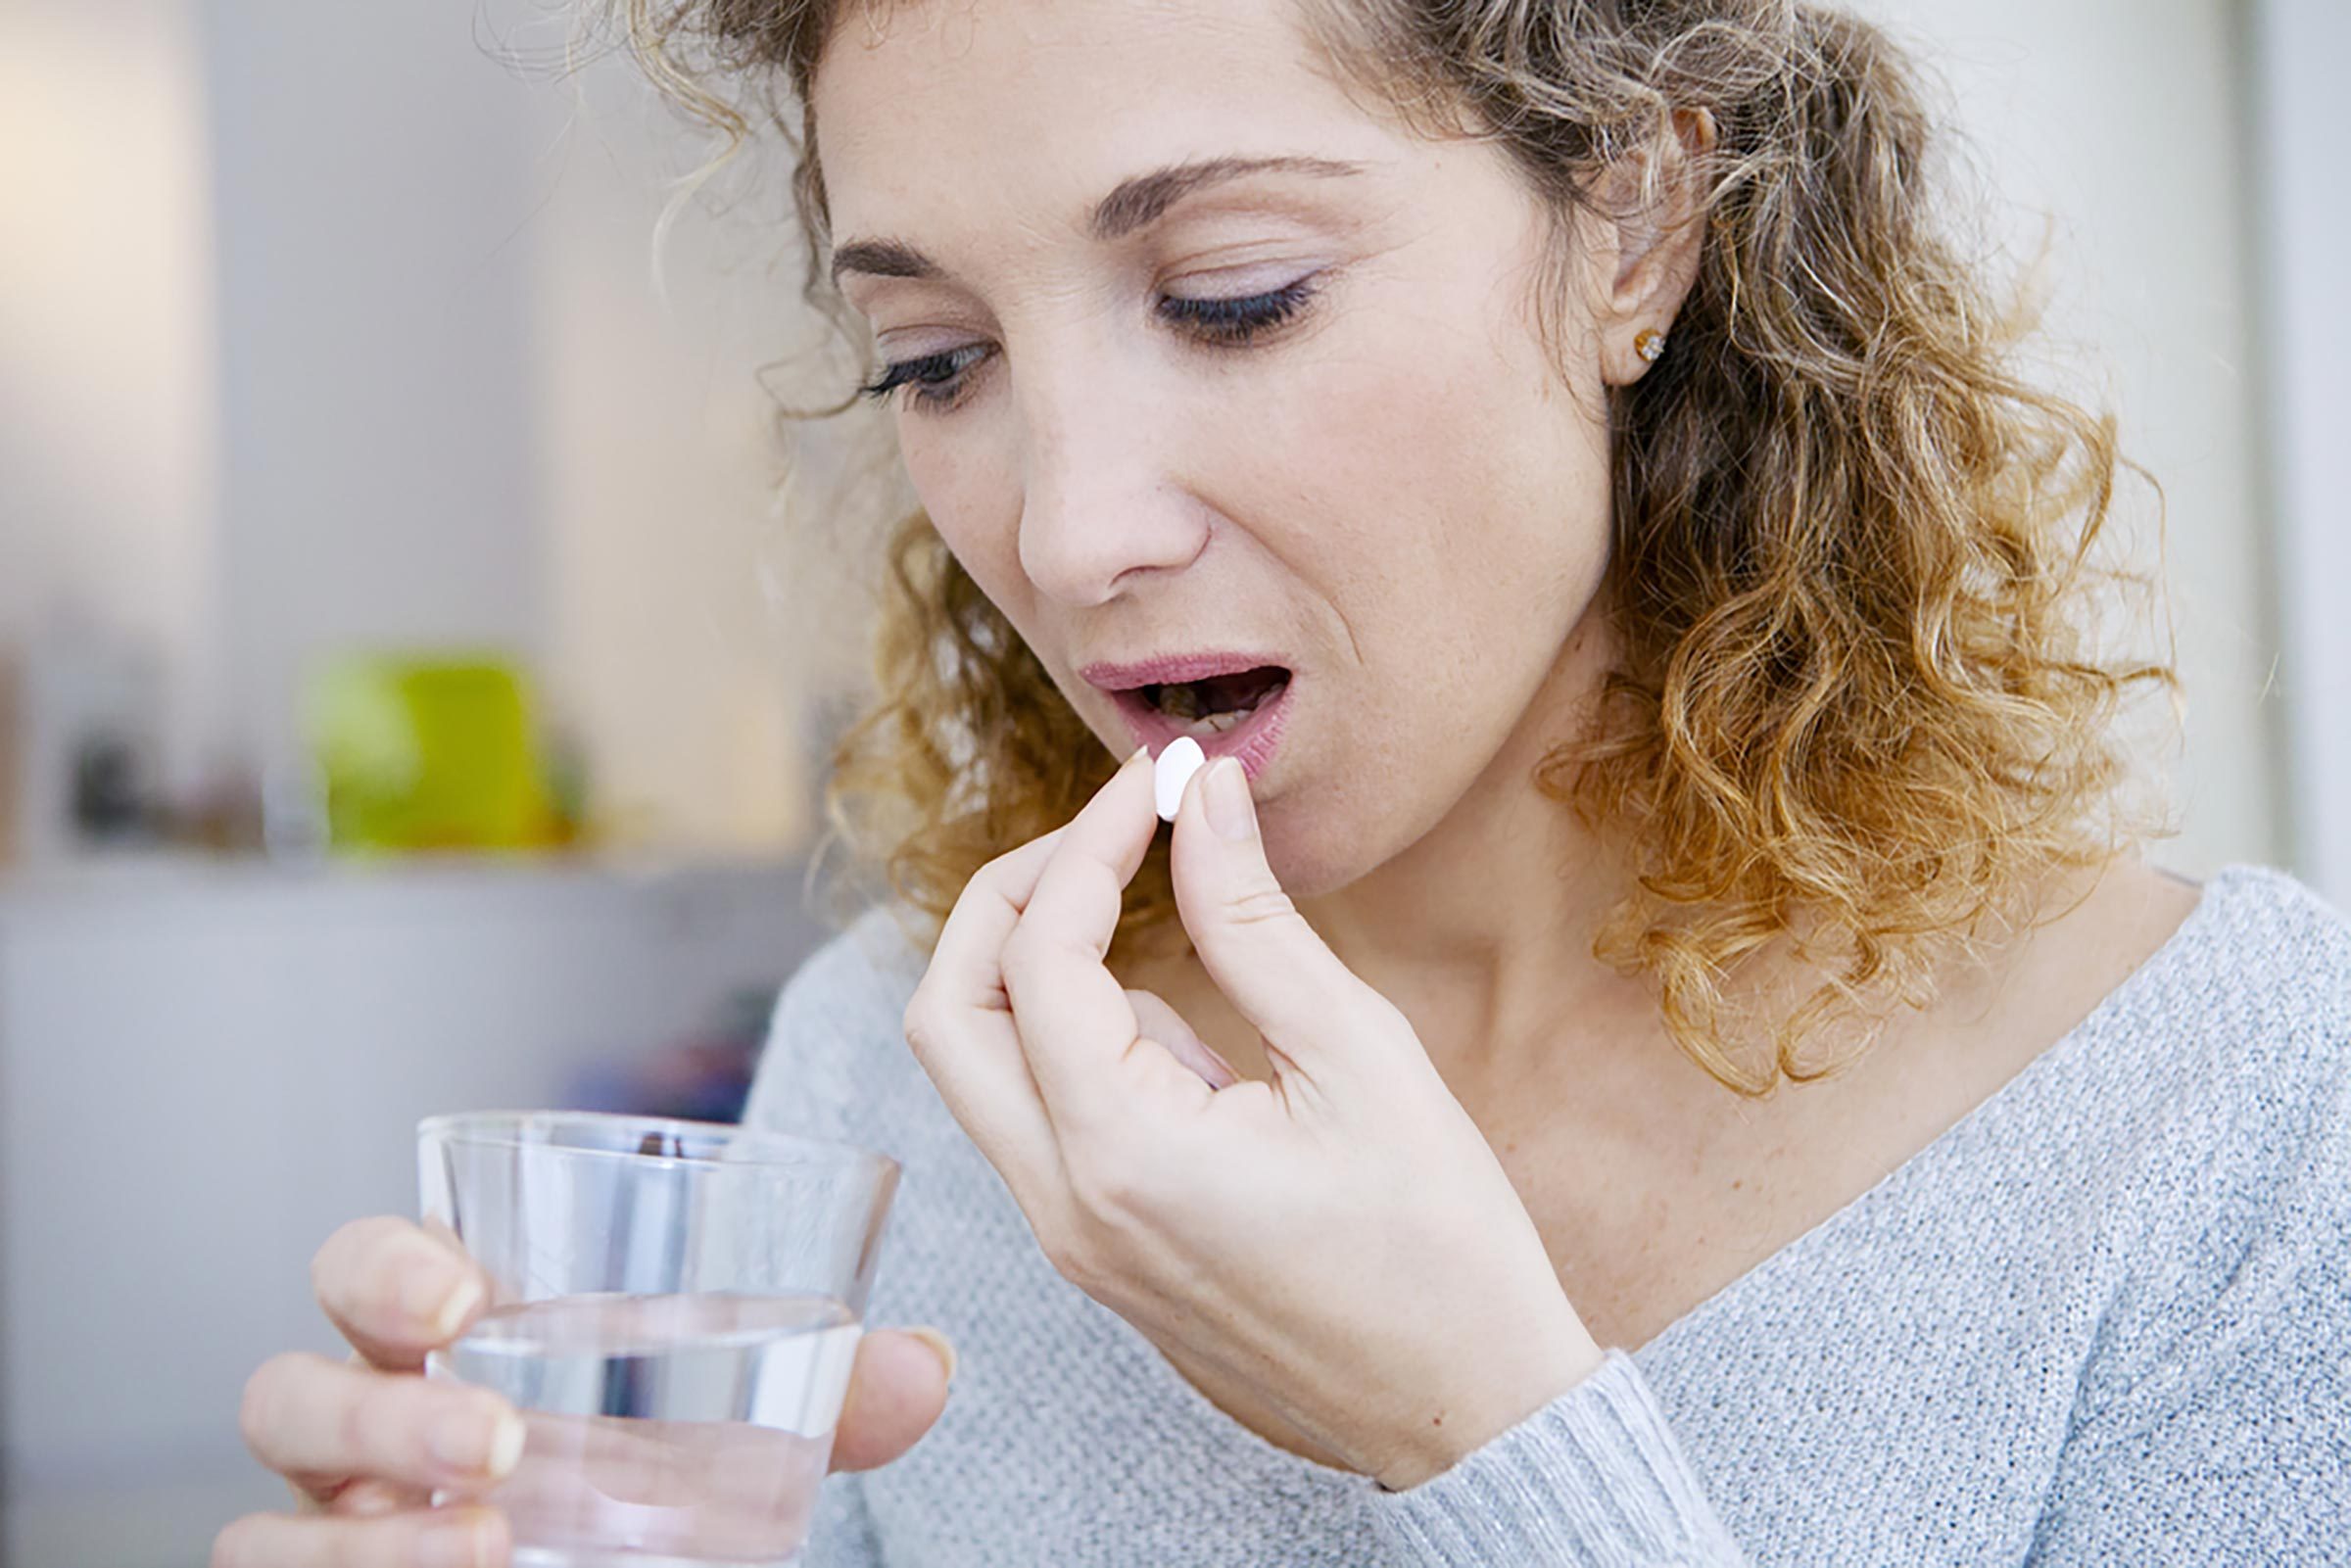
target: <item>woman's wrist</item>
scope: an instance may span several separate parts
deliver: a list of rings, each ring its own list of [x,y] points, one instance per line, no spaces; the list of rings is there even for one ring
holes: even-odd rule
[[[1569,1308],[1565,1322],[1557,1325],[1521,1354],[1492,1357],[1467,1392],[1429,1411],[1413,1432],[1403,1435],[1386,1460],[1373,1470],[1374,1479],[1388,1492],[1402,1492],[1431,1480],[1588,1379],[1605,1365],[1606,1354]]]

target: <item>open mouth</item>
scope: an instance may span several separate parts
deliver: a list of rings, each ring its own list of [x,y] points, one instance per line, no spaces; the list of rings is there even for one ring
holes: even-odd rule
[[[1270,766],[1297,702],[1296,669],[1262,649],[1170,652],[1125,662],[1100,661],[1082,665],[1078,676],[1110,698],[1135,740],[1155,757],[1180,738],[1192,738],[1211,759],[1229,755],[1240,762],[1254,781]]]
[[[1131,694],[1175,726],[1176,732],[1202,739],[1230,734],[1278,699],[1290,681],[1290,671],[1277,666],[1262,665],[1243,671],[1194,681],[1145,685]]]

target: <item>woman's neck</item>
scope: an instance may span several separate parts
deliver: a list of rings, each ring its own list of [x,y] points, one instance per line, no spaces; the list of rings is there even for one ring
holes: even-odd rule
[[[1629,871],[1572,808],[1539,789],[1535,778],[1545,754],[1588,726],[1615,649],[1597,613],[1569,640],[1536,700],[1497,755],[1434,829],[1375,871],[1332,893],[1301,902],[1307,918],[1349,967],[1412,1017],[1442,1069],[1508,1079],[1541,1060],[1559,1066],[1558,1020],[1567,1016],[1657,1026],[1655,997],[1647,986],[1602,966],[1591,955],[1602,924],[1630,888]]]

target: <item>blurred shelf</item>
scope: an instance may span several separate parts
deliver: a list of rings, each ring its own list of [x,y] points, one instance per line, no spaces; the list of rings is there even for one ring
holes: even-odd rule
[[[61,903],[290,889],[507,887],[578,883],[647,884],[685,879],[767,879],[797,871],[803,862],[793,856],[693,848],[633,848],[577,852],[292,858],[168,850],[111,851],[50,865],[0,867],[0,911]]]

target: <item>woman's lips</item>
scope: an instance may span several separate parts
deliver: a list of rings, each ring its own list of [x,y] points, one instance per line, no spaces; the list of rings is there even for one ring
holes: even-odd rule
[[[1146,699],[1141,689],[1108,692],[1139,744],[1147,747],[1155,758],[1179,736],[1191,736],[1211,760],[1227,755],[1235,757],[1254,781],[1270,762],[1281,738],[1297,682],[1294,674],[1271,695],[1229,731],[1206,734],[1167,714]]]

